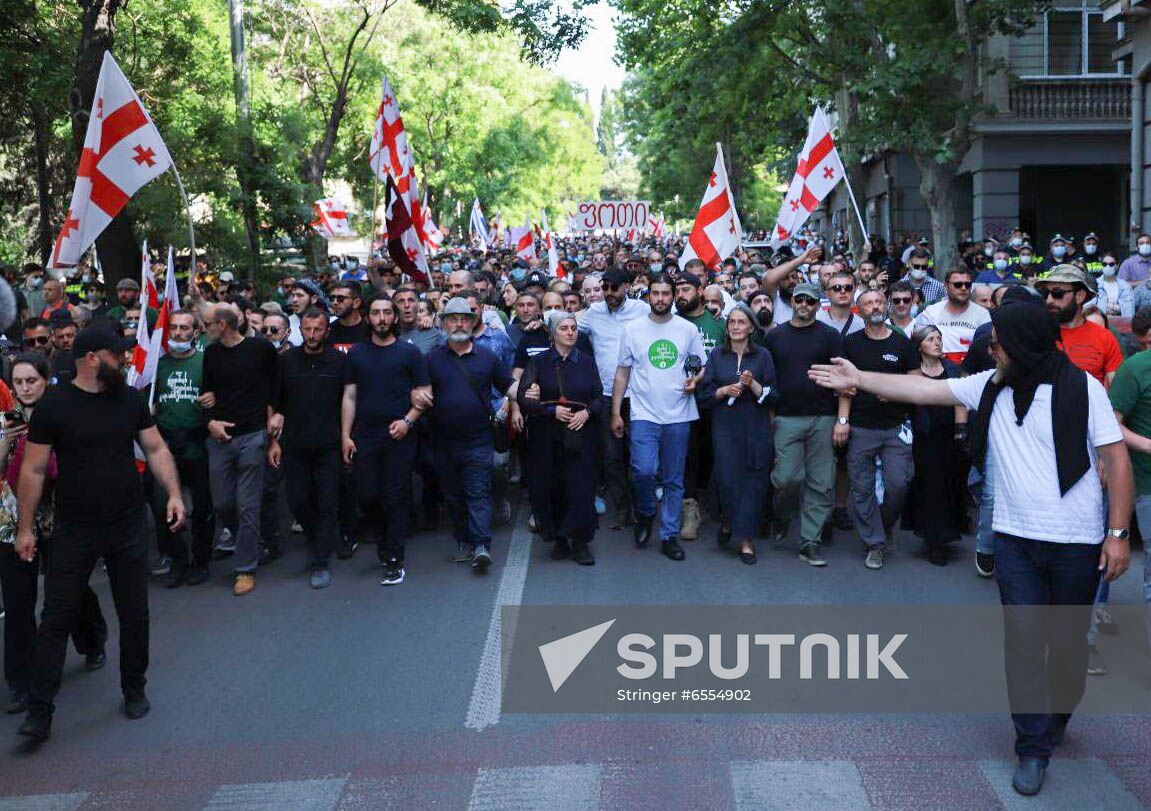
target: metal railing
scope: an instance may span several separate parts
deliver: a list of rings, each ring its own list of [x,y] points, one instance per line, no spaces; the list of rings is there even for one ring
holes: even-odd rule
[[[1009,93],[1009,113],[1020,118],[1044,120],[1089,119],[1129,119],[1131,114],[1131,87],[1129,78],[1115,78],[1021,79],[1012,82]]]

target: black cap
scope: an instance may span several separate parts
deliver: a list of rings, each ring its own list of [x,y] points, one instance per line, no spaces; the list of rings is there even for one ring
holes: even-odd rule
[[[631,276],[626,271],[616,268],[611,268],[604,273],[601,280],[606,283],[619,285],[626,284],[630,284],[632,280]]]
[[[81,358],[91,352],[97,352],[107,350],[117,353],[122,353],[132,348],[136,342],[134,338],[121,336],[109,326],[102,324],[98,324],[84,328],[78,332],[73,343],[72,352],[74,358]]]
[[[676,283],[679,284],[688,284],[696,288],[700,288],[702,284],[701,280],[696,275],[689,273],[683,273],[678,276]]]
[[[527,286],[532,285],[546,287],[547,285],[547,277],[545,273],[538,269],[532,271],[526,275],[524,283]]]

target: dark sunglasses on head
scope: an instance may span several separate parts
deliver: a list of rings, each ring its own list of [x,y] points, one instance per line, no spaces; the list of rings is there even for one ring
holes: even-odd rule
[[[972,285],[972,281],[955,281],[953,282],[949,282],[950,285],[959,289],[969,289]]]
[[[838,293],[847,292],[851,292],[855,289],[854,285],[832,285],[829,289],[833,291]]]
[[[1075,292],[1071,289],[1053,289],[1049,287],[1046,287],[1043,292],[1044,298],[1051,298],[1057,300],[1061,300],[1069,294]]]

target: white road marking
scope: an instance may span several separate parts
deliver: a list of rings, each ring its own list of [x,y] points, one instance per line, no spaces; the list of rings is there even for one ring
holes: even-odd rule
[[[1103,761],[1096,759],[1060,759],[1056,757],[1051,760],[1040,793],[1032,798],[1015,793],[1011,783],[1017,764],[1016,760],[983,760],[979,766],[1003,807],[1009,811],[1041,808],[1045,811],[1081,811],[1086,808],[1095,811],[1135,811],[1145,808]]]
[[[0,811],[74,811],[82,805],[89,795],[85,792],[33,795],[21,797],[0,797]]]
[[[594,764],[567,764],[569,765],[494,769],[480,769],[477,773],[468,808],[472,811],[509,811],[547,808],[551,811],[590,811],[598,807],[601,781],[601,768]]]
[[[347,778],[340,778],[241,784],[220,786],[204,809],[235,811],[239,809],[246,811],[289,809],[296,811],[330,811],[335,808]]]
[[[822,761],[756,761],[732,762],[729,767],[736,809],[770,809],[782,811],[809,811],[813,809],[862,810],[871,808],[859,771],[852,761],[826,760]]]

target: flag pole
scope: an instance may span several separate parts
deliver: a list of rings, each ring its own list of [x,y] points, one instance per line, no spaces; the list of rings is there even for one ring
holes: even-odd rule
[[[372,172],[373,176],[373,190],[370,233],[369,264],[371,267],[376,246],[375,243],[376,230],[375,232],[376,218],[375,220],[378,204],[378,181],[379,179],[377,171],[373,168]]]
[[[851,202],[859,223],[861,230],[861,237],[865,244],[870,241],[868,231],[850,182],[847,171],[844,172],[844,182]]]
[[[188,221],[188,226],[190,249],[189,285],[198,284],[196,269],[197,258],[193,222],[189,199],[187,195],[180,175],[174,161],[172,162],[172,170],[178,189],[183,201]],[[259,257],[257,256],[256,261],[259,265]]]

